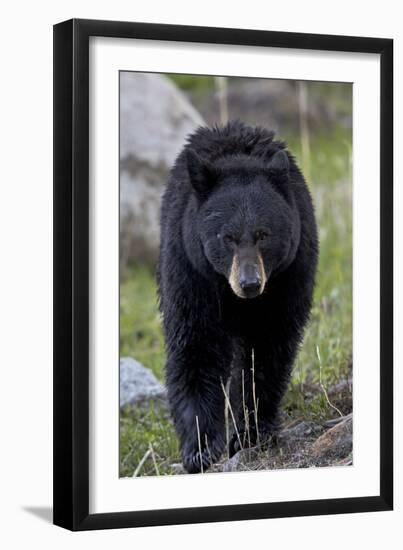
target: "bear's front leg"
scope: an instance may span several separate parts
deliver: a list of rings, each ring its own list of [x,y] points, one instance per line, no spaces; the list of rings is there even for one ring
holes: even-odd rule
[[[165,261],[160,267],[161,278],[160,288],[167,358],[166,367],[166,383],[171,414],[179,437],[184,468],[190,473],[202,472],[219,459],[225,446],[224,430],[224,393],[221,386],[226,384],[230,372],[233,348],[232,338],[222,320],[220,302],[214,280],[207,279],[195,270],[172,238],[168,244]]]
[[[171,412],[180,441],[184,468],[190,473],[199,473],[205,470],[219,459],[225,447],[224,396],[222,386],[226,384],[230,370],[231,356],[225,343],[217,344],[205,337],[194,341],[188,341],[182,349],[173,350],[169,353],[166,368],[168,396]]]

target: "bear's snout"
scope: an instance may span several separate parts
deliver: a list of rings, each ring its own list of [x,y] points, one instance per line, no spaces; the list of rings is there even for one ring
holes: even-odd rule
[[[242,290],[247,297],[254,297],[260,294],[261,286],[261,278],[256,264],[251,264],[249,263],[244,265],[240,268],[240,272],[239,283]]]
[[[249,299],[259,296],[263,292],[267,279],[262,258],[259,252],[252,254],[245,254],[240,251],[234,254],[229,275],[229,283],[234,293],[239,297]]]

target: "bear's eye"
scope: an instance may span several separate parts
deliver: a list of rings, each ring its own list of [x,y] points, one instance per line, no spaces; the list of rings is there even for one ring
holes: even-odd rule
[[[223,238],[226,243],[228,244],[232,244],[237,242],[235,237],[229,234],[225,234]]]
[[[264,231],[258,231],[257,233],[256,231],[255,237],[256,241],[263,241],[267,239],[269,235],[268,236],[268,232]]]

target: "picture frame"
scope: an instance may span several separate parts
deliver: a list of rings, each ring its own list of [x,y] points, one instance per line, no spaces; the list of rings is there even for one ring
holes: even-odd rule
[[[84,530],[286,517],[392,510],[393,506],[393,43],[392,39],[320,35],[280,32],[72,19],[54,26],[54,524],[72,530]],[[380,421],[379,492],[370,496],[277,502],[258,502],[243,504],[90,513],[90,470],[89,443],[91,438],[89,397],[90,393],[89,358],[90,348],[90,262],[91,254],[89,224],[91,196],[89,186],[89,86],[90,62],[89,43],[91,37],[103,37],[186,43],[215,44],[230,46],[373,54],[380,55],[380,187],[380,298],[379,415]]]

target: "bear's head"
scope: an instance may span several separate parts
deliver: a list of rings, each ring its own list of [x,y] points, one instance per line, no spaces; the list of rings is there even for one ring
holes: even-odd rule
[[[241,298],[254,298],[262,294],[270,278],[290,265],[295,257],[300,238],[300,218],[296,208],[290,180],[290,160],[288,154],[281,148],[267,160],[241,155],[230,156],[211,162],[203,158],[192,149],[188,149],[186,155],[187,167],[198,205],[194,222],[205,258],[216,273],[220,274],[226,278],[234,293]]]

